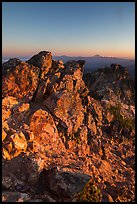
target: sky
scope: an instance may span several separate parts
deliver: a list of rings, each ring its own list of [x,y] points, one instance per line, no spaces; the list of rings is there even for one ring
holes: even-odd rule
[[[92,56],[98,54],[102,56],[106,56],[128,58],[135,58],[135,2],[2,2],[2,56],[3,58],[32,56],[43,50],[47,51],[51,51],[54,56],[64,55],[75,56]]]

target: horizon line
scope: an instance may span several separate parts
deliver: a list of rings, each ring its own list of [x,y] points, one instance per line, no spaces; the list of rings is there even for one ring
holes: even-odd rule
[[[64,54],[60,55],[52,55],[52,57],[75,57],[73,58],[78,57],[83,58],[81,57],[86,58],[95,57],[99,58],[97,57],[108,58],[117,58],[122,59],[135,60],[135,57],[125,57],[111,56],[104,56],[97,54],[89,56],[75,55],[71,56],[73,55],[67,55]],[[29,59],[35,55],[33,55],[23,56],[24,55],[20,56],[22,55],[19,55],[14,57],[10,56],[2,56],[2,60],[3,60],[6,59],[4,60],[15,58],[24,59],[26,59],[24,58]]]

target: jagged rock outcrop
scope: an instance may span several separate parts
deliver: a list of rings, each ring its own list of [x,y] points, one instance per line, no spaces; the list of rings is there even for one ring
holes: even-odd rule
[[[103,68],[96,71],[92,73],[86,73],[83,78],[90,91],[89,95],[94,98],[98,100],[103,107],[104,117],[103,115],[104,120],[104,124],[106,120],[109,125],[110,126],[107,126],[107,131],[111,133],[110,134],[114,136],[115,134],[119,138],[122,136],[129,137],[130,138],[132,134],[131,132],[133,131],[135,122],[135,84],[133,79],[131,79],[126,68],[125,68],[120,65],[116,64],[112,64],[110,68],[108,67]],[[108,113],[112,119],[111,118],[108,122]]]
[[[46,73],[47,75],[47,73],[51,67],[52,65],[52,57],[51,52],[41,51],[41,52],[36,55],[35,55],[30,59],[27,61],[28,63],[40,68],[41,72],[41,78],[43,78]]]
[[[23,62],[17,59],[12,59],[3,64],[2,94],[3,98],[2,105],[2,131],[3,153],[3,189],[8,197],[8,191],[15,191],[28,194],[27,201],[32,200],[36,200],[53,202],[60,201],[77,201],[74,199],[88,199],[84,190],[80,193],[82,189],[89,189],[93,194],[90,195],[90,201],[107,201],[111,200],[120,201],[134,201],[134,152],[134,137],[135,133],[134,128],[134,119],[135,115],[134,108],[134,82],[130,80],[127,73],[124,68],[119,65],[112,65],[111,68],[107,68],[97,71],[91,75],[83,75],[85,61],[81,60],[77,61],[71,61],[64,64],[61,60],[57,61],[53,60],[51,52],[42,51],[26,62]],[[81,177],[83,173],[91,176],[92,184],[96,184],[100,189],[103,196],[101,197],[98,191],[89,184],[86,185],[87,180],[82,184]],[[14,201],[25,195],[20,194],[16,194],[17,198]],[[116,94],[119,89],[120,95]],[[121,172],[115,171],[117,168]],[[77,178],[76,173],[80,173]]]
[[[92,73],[86,73],[84,77],[86,85],[88,86],[91,91],[91,95],[96,98],[100,100],[106,100],[115,102],[118,100],[124,104],[133,105],[135,104],[135,88],[134,90],[135,85],[134,80],[130,78],[130,76],[126,68],[121,66],[121,65],[116,64],[112,64],[110,68],[108,67],[102,68],[104,69],[99,69],[91,74]]]
[[[16,97],[17,100],[27,102],[31,100],[36,89],[38,84],[39,79],[39,75],[40,71],[39,68],[29,64],[25,62],[23,62],[17,59],[13,59],[3,64],[3,73],[4,73],[2,77],[2,97],[11,96]]]
[[[21,60],[20,60],[16,58],[13,58],[7,61],[8,62],[3,63],[2,68],[2,76],[4,76],[10,71],[15,68],[15,67],[21,63]]]

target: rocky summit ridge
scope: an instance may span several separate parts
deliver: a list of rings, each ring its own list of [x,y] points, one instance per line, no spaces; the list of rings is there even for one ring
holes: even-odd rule
[[[64,202],[68,201],[73,202],[85,201],[86,202],[133,202],[135,199],[135,131],[134,122],[135,124],[134,82],[129,76],[127,70],[123,67],[119,65],[113,64],[109,67],[95,71],[97,72],[83,74],[85,62],[84,60],[70,61],[64,64],[62,60],[55,61],[52,57],[52,53],[47,51],[42,51],[25,62],[15,58],[4,63],[2,69],[2,147],[3,151],[2,166],[2,187],[3,191],[2,198],[3,202],[55,202],[59,201]]]

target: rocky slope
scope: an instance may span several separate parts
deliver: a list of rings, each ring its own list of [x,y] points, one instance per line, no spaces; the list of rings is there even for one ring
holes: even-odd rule
[[[86,84],[91,91],[91,95],[92,95],[98,99],[102,99],[111,101],[115,102],[119,101],[120,103],[124,103],[128,105],[135,105],[135,91],[134,86],[135,88],[135,82],[130,76],[127,69],[126,68],[121,66],[122,65],[115,64],[111,64],[111,67],[106,67],[102,69],[98,69],[98,70],[92,73],[88,73],[84,75],[84,77]],[[88,80],[85,79],[88,78]]]
[[[134,121],[135,117],[134,92],[134,83],[129,77],[125,69],[118,65],[113,65],[109,68],[95,72],[92,76],[90,75],[83,76],[83,73],[85,61],[81,60],[77,61],[70,61],[65,64],[61,60],[57,61],[53,60],[51,52],[42,51],[25,62],[16,59],[12,59],[3,64],[2,77],[2,135],[3,149],[2,174],[3,202],[15,201],[18,202],[46,202],[67,201],[112,202],[134,201],[135,163],[135,140]]]

